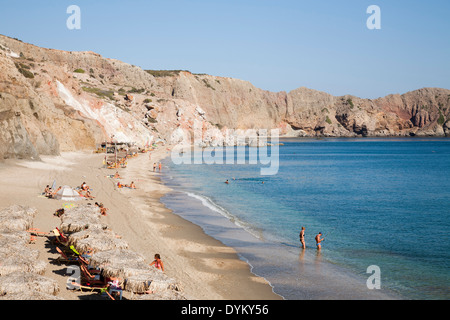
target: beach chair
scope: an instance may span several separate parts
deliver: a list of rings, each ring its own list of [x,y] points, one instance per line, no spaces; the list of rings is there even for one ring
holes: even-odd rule
[[[105,280],[103,279],[101,279],[101,275],[99,274],[91,274],[84,264],[80,264],[81,276],[82,283],[86,284],[87,285],[105,285],[107,284]]]
[[[51,234],[49,232],[45,232],[41,231],[37,228],[31,228],[27,230],[31,235],[35,236],[39,236],[46,237]]]
[[[115,299],[106,289],[106,293],[111,300],[115,300]]]
[[[57,252],[61,255],[56,259],[56,263],[57,261],[60,265],[62,262],[66,263],[70,263],[77,262],[78,264],[79,260],[78,257],[72,256],[68,256],[58,247],[56,247]]]
[[[97,268],[92,267],[87,259],[81,255],[79,257],[78,255],[80,265],[83,265],[90,273],[95,275],[100,274],[102,270]]]
[[[85,283],[79,284],[74,280],[71,283],[73,287],[83,292],[86,291],[92,292],[99,291],[100,294],[105,293],[107,293],[109,297],[110,295],[108,292],[109,284],[103,285],[93,285]]]
[[[54,228],[56,229],[52,230],[54,237],[52,240],[52,244],[59,244],[65,247],[68,245],[68,237],[62,232],[57,228]]]
[[[36,228],[31,228],[27,230],[26,230],[30,235],[29,243],[32,244],[36,242],[36,237],[39,236],[43,236],[41,237],[47,236],[50,234],[47,232],[43,232]]]

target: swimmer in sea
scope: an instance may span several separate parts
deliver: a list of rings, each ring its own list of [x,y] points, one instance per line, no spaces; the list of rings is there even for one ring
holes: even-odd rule
[[[227,180],[224,182],[227,184],[229,184],[229,181]]]

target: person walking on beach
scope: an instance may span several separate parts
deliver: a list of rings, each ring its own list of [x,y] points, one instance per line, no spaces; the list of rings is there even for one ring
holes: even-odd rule
[[[160,161],[159,164],[159,171],[161,172],[162,165]]]
[[[153,166],[153,172],[156,172],[156,163],[154,163]]]
[[[316,242],[317,249],[320,250],[321,250],[321,242],[325,240],[322,238],[320,237],[322,237],[322,233],[320,231],[316,236],[315,238]]]
[[[156,268],[162,271],[164,271],[164,266],[162,260],[161,262],[161,258],[159,254],[155,254],[154,259],[155,259],[151,264],[150,262],[150,266],[154,265]]]
[[[305,228],[306,227],[302,226],[299,236],[300,242],[302,244],[302,248],[304,249],[306,248],[305,239]]]

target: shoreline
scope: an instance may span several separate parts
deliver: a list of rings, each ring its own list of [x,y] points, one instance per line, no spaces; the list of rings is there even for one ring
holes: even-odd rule
[[[200,187],[194,181],[190,183],[189,177],[194,174],[189,170],[184,179],[178,180],[175,173],[173,178],[163,179],[168,186],[174,189],[173,195],[162,202],[184,218],[201,226],[210,235],[235,249],[244,261],[250,265],[255,274],[266,279],[273,286],[273,290],[287,300],[327,300],[339,299],[352,300],[356,299],[401,300],[406,299],[397,292],[384,288],[380,290],[369,290],[366,285],[367,277],[358,272],[356,273],[343,267],[324,260],[321,254],[312,246],[307,247],[315,249],[305,251],[284,242],[266,241],[250,232],[241,226],[236,226],[234,217],[231,212],[233,208],[223,209],[224,203],[218,204],[207,197],[221,197],[211,192],[201,196]],[[268,269],[269,265],[277,265],[278,272]],[[215,208],[213,208],[202,200],[210,200]],[[191,190],[196,190],[200,193],[194,197],[190,194],[197,192]],[[193,170],[195,177],[200,173]],[[186,203],[191,203],[186,207],[182,206]],[[222,210],[224,210],[229,214],[224,214]],[[215,175],[212,179],[217,180]],[[190,188],[191,184],[194,189]]]
[[[236,251],[205,233],[202,228],[180,217],[164,206],[160,200],[170,189],[162,184],[158,173],[152,173],[152,163],[162,161],[168,154],[166,147],[160,147],[151,153],[151,161],[147,152],[129,160],[127,167],[117,169],[122,178],[120,183],[127,184],[134,180],[137,189],[117,188],[117,180],[106,177],[114,173],[116,169],[102,168],[103,154],[93,154],[89,152],[80,152],[64,153],[59,156],[42,156],[42,161],[6,160],[0,163],[0,172],[5,180],[0,189],[0,208],[5,208],[13,204],[19,204],[36,208],[38,213],[34,220],[34,227],[46,232],[60,226],[60,219],[53,216],[54,212],[62,206],[62,201],[48,199],[39,195],[47,184],[51,185],[54,179],[57,185],[79,186],[84,180],[93,190],[94,200],[83,200],[83,204],[87,203],[102,202],[108,210],[108,215],[102,218],[108,226],[128,242],[130,249],[144,255],[147,263],[151,262],[155,253],[159,253],[164,263],[166,275],[180,283],[186,298],[193,300],[284,300],[281,296],[274,293],[271,285],[263,278],[252,273],[250,265],[240,259]],[[65,286],[68,276],[63,273],[65,266],[60,266],[50,263],[56,256],[45,247],[45,238],[38,237],[36,243],[27,246],[40,251],[39,259],[48,262],[44,276],[56,279],[60,287],[58,297],[75,301],[87,293],[68,291]]]

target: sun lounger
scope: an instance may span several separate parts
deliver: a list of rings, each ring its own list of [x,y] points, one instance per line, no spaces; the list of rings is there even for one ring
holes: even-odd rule
[[[78,262],[79,261],[78,257],[72,256],[68,256],[58,247],[56,247],[57,252],[61,255],[55,260],[60,264],[63,262],[65,263],[69,263]]]
[[[58,228],[54,228],[56,229],[52,230],[54,234],[54,237],[52,241],[53,244],[60,244],[67,247],[68,241],[67,235],[66,237],[63,232],[61,232]]]
[[[107,292],[109,285],[101,285],[103,286],[97,285],[79,284],[74,280],[71,284],[73,287],[81,291],[90,291],[88,292],[100,291],[100,293],[107,293]]]
[[[31,228],[27,230],[31,235],[36,236],[40,236],[44,237],[50,235],[50,233],[48,232],[43,232],[36,228]]]
[[[84,264],[80,264],[82,282],[83,280],[87,283],[85,284],[96,285],[105,285],[106,283],[104,279],[103,280],[100,274],[91,274]]]

